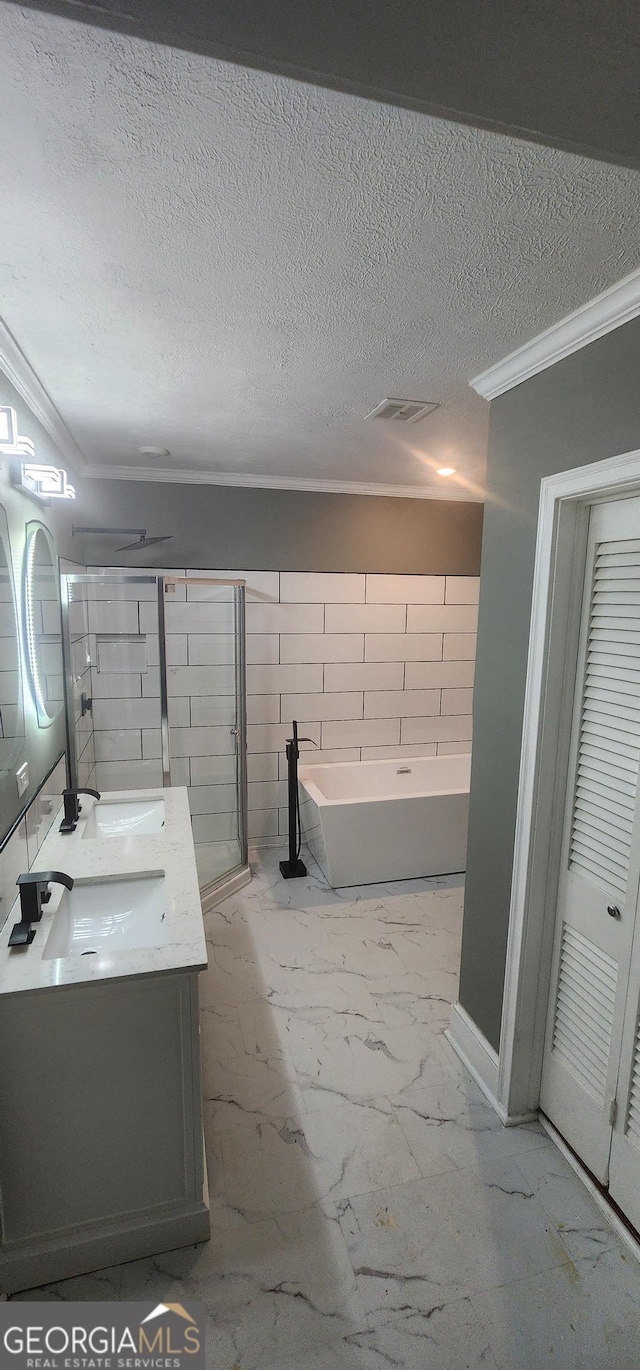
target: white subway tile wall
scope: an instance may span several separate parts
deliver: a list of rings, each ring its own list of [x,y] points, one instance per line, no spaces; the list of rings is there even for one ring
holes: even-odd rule
[[[280,573],[279,608],[263,604],[254,610],[252,578],[248,572],[247,661],[249,772],[249,831],[254,844],[284,841],[287,830],[285,742],[294,716],[319,749],[303,744],[304,759],[328,763],[469,751],[471,743],[471,708],[479,578],[475,577]],[[251,646],[260,633],[268,634],[269,651],[260,663]]]
[[[445,602],[445,578],[441,576],[400,575],[381,575],[371,574],[366,576],[366,603],[396,603],[407,604],[412,603],[441,604]],[[472,603],[477,602],[466,598],[461,601],[453,598],[452,602]]]
[[[284,663],[303,663],[348,662],[362,662],[364,651],[364,634],[310,634],[302,633],[296,636],[286,636],[280,640],[280,661]]]
[[[249,810],[249,839],[254,844],[284,842],[287,829],[285,745],[294,716],[312,742],[301,745],[306,758],[323,763],[444,754],[469,750],[478,589],[478,577],[256,572],[174,572],[170,574],[241,578],[247,581],[246,625]],[[234,718],[232,616],[228,605],[220,604],[207,586],[180,586],[167,605],[172,781],[190,786],[195,841],[220,843],[233,837],[235,801],[233,739],[229,730]],[[94,673],[95,775],[98,788],[161,784],[156,619],[147,586],[138,603],[131,585],[113,602],[104,586],[90,609],[90,634],[146,635],[147,672]]]
[[[325,609],[325,620],[327,632],[334,633],[405,633],[407,625],[407,606],[399,603],[387,604],[326,604]]]

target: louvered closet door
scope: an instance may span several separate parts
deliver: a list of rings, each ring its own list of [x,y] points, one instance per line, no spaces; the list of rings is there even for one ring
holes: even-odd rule
[[[591,513],[582,612],[550,996],[540,1106],[596,1176],[607,1184],[638,888],[638,780],[640,761],[640,499],[631,499],[595,506]],[[638,1059],[637,1127],[640,1140],[640,1053]]]
[[[611,1196],[636,1227],[640,1229],[640,968],[640,940],[637,920],[632,956],[630,980],[622,1036],[622,1048],[617,1093],[617,1107],[611,1146],[609,1186]]]
[[[629,968],[628,985],[623,1022],[621,1053],[617,1086],[615,1118],[611,1145],[609,1187],[611,1195],[637,1228],[640,1229],[640,920],[636,902],[635,923]]]

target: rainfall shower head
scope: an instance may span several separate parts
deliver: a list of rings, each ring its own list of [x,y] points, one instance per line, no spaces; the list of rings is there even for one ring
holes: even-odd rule
[[[174,535],[168,535],[147,537],[146,529],[140,528],[117,528],[72,526],[73,535],[80,533],[86,534],[115,535],[134,534],[138,535],[137,541],[115,549],[116,553],[127,551],[141,550],[151,546],[171,539]]]
[[[146,530],[142,530],[137,541],[115,549],[115,553],[127,551],[141,550],[146,547],[166,541],[171,539],[173,535],[155,536],[147,537]]]

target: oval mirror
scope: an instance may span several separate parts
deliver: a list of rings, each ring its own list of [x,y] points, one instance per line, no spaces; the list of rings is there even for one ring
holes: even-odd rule
[[[23,577],[23,613],[27,668],[31,693],[39,725],[46,728],[60,713],[63,706],[63,668],[59,577],[54,553],[47,532],[41,524],[27,524]]]
[[[24,726],[21,681],[21,662],[17,610],[9,538],[7,517],[4,508],[0,505],[0,776],[12,768],[21,752],[24,739]]]

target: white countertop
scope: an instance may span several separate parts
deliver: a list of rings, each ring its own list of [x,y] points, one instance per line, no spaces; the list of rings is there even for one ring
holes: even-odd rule
[[[163,874],[165,883],[165,939],[162,945],[101,952],[91,956],[72,955],[55,959],[44,959],[43,954],[64,889],[57,885],[51,885],[51,901],[44,907],[41,922],[33,924],[35,935],[33,942],[25,948],[8,948],[8,940],[14,923],[20,920],[20,906],[17,898],[0,933],[0,995],[41,991],[57,987],[189,970],[196,971],[206,968],[207,956],[187,792],[178,787],[154,790],[102,793],[102,801],[165,800],[165,825],[160,833],[124,838],[83,838],[86,822],[96,801],[88,795],[81,796],[82,814],[75,833],[63,836],[58,831],[63,812],[62,806],[37,857],[37,870],[57,870],[68,874],[76,882],[116,879],[145,874]]]

